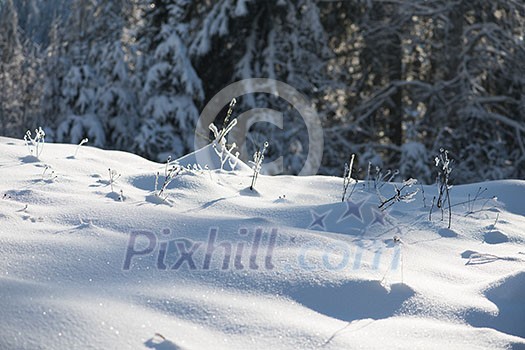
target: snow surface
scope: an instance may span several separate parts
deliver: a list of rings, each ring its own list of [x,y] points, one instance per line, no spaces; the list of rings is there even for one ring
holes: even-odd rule
[[[177,176],[169,186],[167,200],[154,197],[155,172],[163,174],[166,167],[131,154],[82,146],[75,157],[76,145],[46,144],[39,160],[33,158],[22,141],[0,137],[0,349],[318,349],[401,349],[525,349],[525,181],[512,180],[457,186],[451,188],[453,211],[451,230],[436,208],[429,222],[429,210],[436,186],[424,186],[411,203],[398,202],[383,212],[378,209],[379,199],[371,185],[360,181],[348,202],[341,203],[342,178],[330,177],[259,176],[255,191],[250,191],[251,173],[243,164],[237,171],[191,170]],[[141,250],[154,243],[143,232],[148,231],[157,239],[151,254],[133,257],[125,270],[126,252],[130,249]],[[210,229],[217,234],[217,244],[225,243],[212,254],[208,269],[203,269]],[[245,245],[238,261],[245,267],[239,270],[232,255],[228,269],[222,269],[228,241],[235,253],[240,245]],[[193,256],[195,270],[187,260],[177,269],[171,269],[184,251],[200,244]],[[260,248],[250,267],[250,253],[260,227]],[[384,184],[380,191],[385,198],[394,194],[393,184]],[[109,168],[122,175],[110,185]],[[266,253],[274,238],[274,253]]]

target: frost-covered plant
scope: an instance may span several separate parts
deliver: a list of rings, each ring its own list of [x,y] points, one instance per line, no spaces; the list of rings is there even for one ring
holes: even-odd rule
[[[439,155],[435,157],[435,165],[438,169],[438,173],[436,182],[438,189],[438,197],[436,201],[436,205],[441,211],[443,220],[444,214],[445,205],[448,205],[448,227],[450,230],[451,224],[451,208],[450,191],[451,187],[449,183],[450,179],[451,167],[451,161],[448,157],[448,151],[442,148]]]
[[[117,171],[110,168],[108,168],[109,178],[109,184],[111,188],[111,192],[113,193],[114,192],[114,188],[113,185],[121,175]]]
[[[221,171],[224,170],[224,166],[227,160],[229,164],[232,171],[235,170],[236,165],[238,160],[239,152],[235,152],[235,157],[232,157],[232,153],[235,148],[237,147],[235,143],[231,144],[229,149],[227,145],[219,146],[214,142],[213,144],[213,148],[218,157],[219,157],[221,165]]]
[[[75,152],[73,156],[73,158],[76,158],[78,152],[81,146],[88,142],[89,141],[88,138],[83,138],[85,139],[82,139],[80,143],[77,146]]]
[[[374,179],[374,189],[377,191],[381,189],[385,184],[386,183],[390,182],[399,174],[399,170],[395,170],[393,171],[389,170],[388,169],[386,173],[383,173],[380,167],[376,166],[376,173]]]
[[[239,158],[240,153],[238,152],[239,151],[235,152],[235,157],[228,156],[228,162],[231,170],[234,171],[237,166]],[[229,150],[229,151],[231,155],[231,150]],[[236,143],[232,144],[235,145],[235,144]]]
[[[233,112],[233,109],[236,103],[235,97],[230,103],[228,111],[225,119],[223,124],[223,128],[220,130],[212,122],[209,126],[210,131],[211,130],[214,135],[213,147],[215,152],[220,159],[221,167],[221,171],[228,160],[231,170],[235,170],[236,165],[238,160],[239,152],[236,152],[234,158],[232,158],[233,150],[237,147],[235,143],[231,144],[228,148],[226,136],[229,132],[235,127],[237,123],[237,119],[229,120]]]
[[[24,139],[30,153],[30,155],[35,157],[38,159],[42,153],[45,141],[45,131],[40,127],[37,129],[35,129],[35,134],[34,139],[30,130],[27,130]]]
[[[426,198],[424,189],[423,184],[420,184],[421,192],[422,192],[422,196],[424,208],[428,207],[427,206],[426,203]]]
[[[56,175],[54,170],[52,170],[49,172],[47,171],[51,168],[47,165],[46,165],[42,173],[42,181],[49,182],[53,182],[58,176]]]
[[[375,175],[371,175],[372,164],[369,162],[368,166],[366,183],[363,184],[363,188],[371,192],[371,183],[373,183],[373,189],[378,197],[381,203],[382,203],[388,199],[381,194],[381,190],[386,183],[391,183],[398,174],[399,176],[399,170],[388,170],[384,173],[379,166],[375,166]],[[393,185],[395,186],[397,192],[397,185]]]
[[[362,185],[364,186],[369,192],[372,188],[371,184],[373,184],[373,189],[377,194],[381,188],[387,183],[393,181],[396,176],[399,175],[399,170],[388,170],[384,173],[382,169],[378,166],[375,166],[375,174],[372,174],[372,170],[373,164],[369,161],[367,170],[366,183]]]
[[[263,144],[263,148],[256,151],[253,156],[253,161],[249,161],[252,165],[253,173],[252,180],[250,188],[250,190],[254,190],[255,185],[259,174],[262,167],[262,165],[264,158],[264,154],[269,145],[267,141]]]
[[[366,188],[369,192],[370,191],[370,187],[371,171],[372,163],[370,162],[368,162],[367,173],[366,180]],[[363,187],[364,189],[365,187],[365,186]]]
[[[187,164],[185,168],[186,168],[187,171],[195,173],[196,172],[203,172],[203,169],[201,165],[199,164],[193,163],[195,164]]]
[[[468,194],[467,209],[467,215],[474,213],[474,209],[475,203],[479,200],[481,195],[489,189],[486,188],[482,189],[482,187],[479,187],[477,192],[476,193],[476,194],[472,199],[470,193]]]
[[[350,162],[345,164],[344,172],[343,177],[343,183],[342,202],[346,201],[345,200],[346,194],[350,183],[352,179],[351,177],[352,173],[353,165],[355,157],[355,154],[352,154],[351,157]],[[349,197],[352,195],[350,194],[351,195],[347,197]],[[355,184],[354,187],[355,189]]]
[[[388,208],[397,202],[409,202],[413,201],[415,197],[419,190],[419,189],[412,191],[402,191],[413,186],[417,183],[417,179],[410,178],[410,179],[404,181],[401,187],[398,187],[395,183],[394,186],[395,193],[391,197],[387,199],[383,199],[379,207],[379,208],[384,210]]]
[[[213,133],[215,138],[215,142],[220,146],[226,145],[226,136],[233,128],[237,123],[237,119],[229,120],[233,112],[233,109],[236,103],[236,99],[234,97],[230,103],[228,111],[225,120],[224,120],[222,129],[220,131],[212,122],[209,126],[209,128]]]
[[[223,123],[223,128],[226,127],[229,123],[229,121],[233,112],[233,108],[234,108],[237,102],[235,98],[233,98],[230,102],[229,107],[227,113],[227,114]]]
[[[162,184],[159,188],[159,176],[160,176],[159,172],[156,173],[155,184],[155,192],[154,190],[155,195],[163,200],[167,200],[167,195],[163,194],[171,182],[179,175],[184,172],[185,168],[179,164],[169,165],[170,158],[169,157],[166,166],[165,170],[164,179]]]

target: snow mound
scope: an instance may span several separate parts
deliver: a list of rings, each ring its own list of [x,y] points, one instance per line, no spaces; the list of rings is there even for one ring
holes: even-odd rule
[[[131,154],[82,146],[75,158],[76,145],[47,144],[38,159],[29,159],[23,141],[0,137],[0,349],[128,348],[133,349],[346,349],[350,348],[487,349],[524,348],[525,220],[523,204],[525,181],[513,180],[454,186],[451,190],[452,224],[448,229],[448,215],[430,204],[437,193],[436,186],[422,186],[411,202],[396,202],[386,210],[380,210],[381,200],[396,194],[393,184],[382,185],[379,198],[371,183],[359,182],[349,201],[341,202],[342,178],[322,176],[301,177],[260,175],[255,190],[250,190],[251,170],[239,161],[235,172],[223,166],[211,145],[176,161],[191,168],[177,175],[160,196],[154,192],[156,180],[162,185],[166,167]],[[202,154],[208,157],[209,169],[192,168],[195,162],[203,166]]]
[[[517,336],[525,339],[525,272],[521,272],[516,274],[506,277],[496,283],[484,292],[488,299],[494,303],[498,308],[497,312],[492,314],[479,312],[469,315],[468,319],[469,323],[477,327],[493,328],[505,333]]]
[[[390,286],[388,290],[377,281],[350,281],[338,286],[303,286],[291,292],[291,298],[303,305],[311,309],[327,316],[349,322],[362,319],[386,319],[394,316],[402,310],[403,303],[415,295],[414,291],[406,285],[402,284],[394,284]]]
[[[250,167],[235,156],[225,149],[223,151],[223,156],[224,164],[221,164],[221,160],[212,144],[210,144],[202,148],[180,158],[174,161],[177,163],[184,166],[189,166],[200,165],[203,169],[206,165],[210,169],[214,170],[221,169],[228,171],[232,170],[239,171],[251,171]],[[231,165],[235,165],[233,170]]]

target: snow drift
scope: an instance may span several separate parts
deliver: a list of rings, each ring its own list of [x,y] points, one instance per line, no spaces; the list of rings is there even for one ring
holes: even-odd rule
[[[334,177],[260,176],[256,194],[248,189],[252,175],[242,163],[236,172],[194,168],[176,177],[166,191],[168,201],[150,202],[157,172],[164,174],[165,165],[154,163],[128,153],[108,151],[83,146],[74,158],[75,145],[47,144],[38,159],[27,161],[28,150],[21,141],[0,137],[0,349],[70,349],[77,348],[162,349],[317,349],[381,348],[458,349],[525,348],[524,292],[525,256],[524,181],[501,181],[452,187],[453,216],[451,229],[435,209],[429,222],[429,212],[435,186],[423,186],[411,203],[396,203],[386,210],[379,210],[379,199],[365,182],[359,182],[349,201],[341,204],[342,179]],[[394,192],[393,185],[386,183],[380,190],[386,196]],[[109,178],[109,168],[122,175],[112,182]],[[188,166],[195,158],[191,155],[178,161]]]

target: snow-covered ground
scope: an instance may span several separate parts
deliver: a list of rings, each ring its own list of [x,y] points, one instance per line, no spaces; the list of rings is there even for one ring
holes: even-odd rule
[[[511,180],[456,186],[451,189],[453,212],[451,230],[436,207],[429,222],[429,211],[437,186],[412,187],[420,191],[411,203],[398,202],[382,212],[373,185],[360,181],[348,202],[341,203],[342,178],[331,177],[259,176],[255,192],[248,190],[252,176],[246,167],[236,171],[194,170],[178,175],[168,187],[166,202],[154,196],[155,173],[160,172],[160,187],[166,167],[123,152],[106,151],[84,146],[75,154],[76,145],[46,144],[39,160],[32,158],[22,140],[0,138],[0,349],[315,349],[392,348],[429,349],[525,349],[525,181]],[[386,198],[394,194],[393,185],[387,182],[380,191]],[[108,168],[116,171],[117,180],[110,185]],[[200,157],[185,157],[186,163]]]

